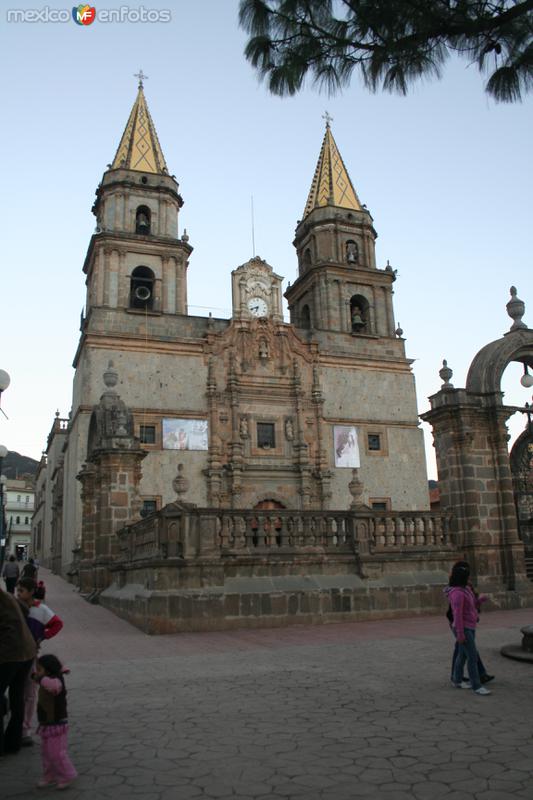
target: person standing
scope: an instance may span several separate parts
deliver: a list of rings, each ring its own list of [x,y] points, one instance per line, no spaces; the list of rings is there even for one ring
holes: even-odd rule
[[[34,638],[38,651],[42,641],[53,637],[63,628],[63,622],[51,609],[40,600],[35,597],[37,586],[36,582],[30,578],[21,578],[16,586],[17,598],[23,609],[28,609],[27,623]],[[31,733],[37,698],[37,686],[29,674],[25,682],[24,699],[24,718],[21,745],[26,746],[34,745]]]
[[[47,654],[38,658],[34,679],[39,684],[38,707],[39,732],[41,739],[41,752],[43,775],[37,784],[37,788],[45,788],[55,783],[58,790],[66,789],[78,775],[68,755],[67,747],[68,726],[66,692],[64,676],[68,672],[55,655]]]
[[[24,711],[24,687],[26,678],[31,668],[36,652],[36,645],[25,619],[20,605],[12,595],[0,589],[0,700],[3,701],[6,690],[9,690],[10,718],[4,734],[4,715],[0,712],[0,755],[18,752],[21,746]]]
[[[478,666],[478,654],[475,639],[475,635],[478,618],[478,610],[475,594],[468,584],[470,572],[466,565],[456,564],[452,570],[450,577],[447,595],[449,600],[453,617],[452,627],[458,646],[458,651],[453,668],[452,683],[457,688],[471,688],[477,695],[490,695],[491,691],[482,686]],[[463,682],[463,671],[466,660],[470,684]]]
[[[12,554],[4,565],[2,573],[5,583],[7,592],[14,594],[15,587],[19,576],[19,567],[13,554]]]

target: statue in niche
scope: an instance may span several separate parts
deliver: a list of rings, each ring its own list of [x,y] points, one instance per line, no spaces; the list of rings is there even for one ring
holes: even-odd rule
[[[260,359],[265,360],[269,358],[269,354],[268,345],[267,341],[263,338],[261,338],[259,344],[259,357]]]
[[[247,417],[243,416],[240,420],[239,427],[239,432],[241,438],[245,439],[249,437],[249,428],[248,421]]]
[[[356,242],[352,240],[346,242],[346,261],[349,263],[358,263],[359,259],[359,250],[358,246]]]
[[[294,427],[293,422],[291,418],[287,418],[285,422],[285,431],[286,439],[291,442],[294,438]]]

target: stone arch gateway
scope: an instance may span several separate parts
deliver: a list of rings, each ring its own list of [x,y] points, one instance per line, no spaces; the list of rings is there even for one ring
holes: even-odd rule
[[[516,289],[511,286],[511,299],[507,305],[507,311],[514,321],[510,331],[501,338],[484,346],[473,359],[468,374],[465,388],[456,388],[449,382],[452,375],[446,364],[440,372],[443,382],[440,391],[430,397],[431,409],[420,417],[432,425],[438,472],[442,508],[451,512],[453,530],[459,547],[470,562],[479,588],[489,592],[496,605],[511,607],[533,604],[533,583],[527,580],[524,557],[524,545],[519,536],[517,517],[508,447],[507,420],[518,408],[504,405],[501,384],[502,375],[510,362],[521,362],[526,367],[533,367],[533,331],[521,321],[525,306],[516,296]]]

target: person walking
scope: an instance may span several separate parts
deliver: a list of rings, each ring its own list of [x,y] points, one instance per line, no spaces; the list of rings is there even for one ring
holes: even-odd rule
[[[2,575],[4,579],[7,593],[14,594],[16,584],[19,577],[19,567],[13,553],[5,563],[3,568]]]
[[[37,709],[39,724],[38,732],[41,738],[42,777],[37,784],[37,788],[45,788],[55,783],[58,790],[66,789],[78,775],[68,755],[67,748],[68,726],[66,691],[64,676],[70,671],[64,667],[55,655],[47,654],[38,658],[34,679],[39,684],[38,705]]]
[[[468,584],[470,573],[468,566],[460,562],[452,567],[447,594],[453,617],[452,627],[458,647],[457,655],[453,666],[452,685],[457,688],[471,688],[477,695],[490,695],[491,691],[482,685],[478,667],[478,654],[475,639],[475,635],[478,618],[478,610],[475,594]],[[466,661],[470,683],[463,681],[463,671]]]
[[[459,561],[454,564],[453,570],[463,568],[467,569],[469,577],[467,586],[468,585],[472,591],[475,597],[476,607],[478,614],[478,622],[481,611],[481,604],[487,600],[487,595],[480,595],[473,586],[470,580],[470,566],[468,562],[464,561]],[[480,655],[478,649],[477,661],[478,671],[482,685],[493,680],[495,676],[488,673]],[[459,645],[456,640],[453,653],[450,674],[452,683],[454,682],[453,677],[455,664],[459,651]],[[453,635],[453,615],[450,604],[446,614],[452,633]],[[451,587],[449,586],[444,591],[447,598]],[[463,676],[463,682],[466,680]]]
[[[3,704],[5,692],[9,691],[10,718],[4,734],[3,707],[0,711],[0,755],[18,752],[21,746],[24,711],[24,687],[26,678],[31,668],[36,651],[36,645],[25,619],[20,605],[12,595],[0,589],[0,700]]]
[[[27,562],[24,566],[21,573],[21,577],[31,578],[37,581],[38,569],[34,562],[34,558],[29,558]]]

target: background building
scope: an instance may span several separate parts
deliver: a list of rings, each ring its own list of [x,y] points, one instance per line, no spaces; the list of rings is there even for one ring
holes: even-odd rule
[[[18,479],[8,479],[4,487],[5,499],[5,511],[8,536],[7,540],[6,555],[14,554],[21,559],[33,554],[31,549],[32,529],[32,520],[34,509],[35,492],[34,481],[32,477],[22,477]]]

